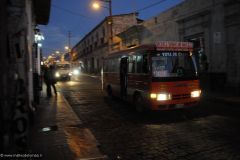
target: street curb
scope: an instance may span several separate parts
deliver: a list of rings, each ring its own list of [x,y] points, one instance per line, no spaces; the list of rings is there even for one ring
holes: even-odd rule
[[[108,157],[104,155],[100,157],[88,158],[81,158],[78,160],[107,160],[108,158]]]

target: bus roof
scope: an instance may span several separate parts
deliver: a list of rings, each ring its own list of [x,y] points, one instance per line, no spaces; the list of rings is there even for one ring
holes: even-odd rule
[[[128,48],[124,50],[119,50],[121,51],[114,52],[107,56],[108,57],[115,57],[122,56],[126,55],[133,54],[138,51],[142,51],[147,50],[152,51],[156,50],[156,46],[153,44],[145,44],[143,45],[142,45],[134,47]]]
[[[189,42],[185,42],[169,41],[159,41],[154,44],[147,44],[141,45],[134,47],[133,47],[123,50],[115,52],[106,57],[115,57],[134,54],[135,52],[147,50],[150,51],[192,51],[193,49],[193,43]]]

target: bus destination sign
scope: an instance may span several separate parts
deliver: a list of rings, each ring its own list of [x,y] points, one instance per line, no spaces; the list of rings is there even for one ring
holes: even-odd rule
[[[189,42],[184,42],[168,41],[159,41],[155,43],[156,47],[157,50],[160,51],[192,51],[193,49],[193,43]]]

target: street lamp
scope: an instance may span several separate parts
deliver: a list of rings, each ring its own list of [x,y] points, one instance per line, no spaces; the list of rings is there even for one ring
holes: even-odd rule
[[[100,8],[100,4],[96,2],[95,1],[92,5],[93,8],[97,10]]]
[[[65,46],[65,50],[69,51],[69,46]]]
[[[93,3],[92,4],[93,9],[98,10],[100,7],[107,8],[109,12],[108,25],[109,23],[110,33],[110,38],[111,42],[110,40],[111,44],[113,40],[113,36],[112,21],[112,0],[100,0],[96,1]],[[99,2],[101,2],[108,3],[108,7],[106,6],[101,6]]]

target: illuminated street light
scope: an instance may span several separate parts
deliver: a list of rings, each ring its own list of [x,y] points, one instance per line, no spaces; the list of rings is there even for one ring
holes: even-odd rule
[[[110,48],[112,41],[113,43],[113,30],[112,25],[113,27],[112,20],[112,0],[97,0],[99,1],[95,1],[92,5],[92,8],[96,10],[98,10],[100,7],[107,8],[109,12],[109,17],[107,23],[109,24],[110,32],[109,38],[110,40],[109,47],[109,51],[111,47]],[[100,5],[100,2],[107,3],[108,3],[108,6],[104,6]]]
[[[57,51],[54,53],[59,54],[60,54],[60,51]]]
[[[38,45],[37,43],[38,47],[42,48],[40,47],[42,47],[42,43],[38,43]]]
[[[35,42],[39,42],[46,39],[44,37],[42,34],[43,33],[38,32],[40,33],[35,34]]]
[[[68,52],[69,48],[68,46],[67,46],[64,47]]]
[[[92,5],[93,9],[98,10],[100,8],[100,4],[97,2],[96,2],[92,3]]]

